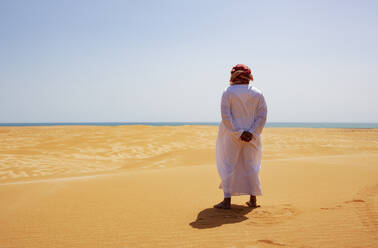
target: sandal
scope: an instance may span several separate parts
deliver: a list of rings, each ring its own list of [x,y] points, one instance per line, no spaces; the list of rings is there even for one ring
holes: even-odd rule
[[[230,205],[226,205],[224,202],[224,201],[221,202],[213,206],[214,208],[223,209],[230,209],[231,208]]]
[[[247,200],[246,205],[253,208],[257,208],[261,206],[260,205],[256,205],[256,203],[253,203],[249,201],[248,202]]]

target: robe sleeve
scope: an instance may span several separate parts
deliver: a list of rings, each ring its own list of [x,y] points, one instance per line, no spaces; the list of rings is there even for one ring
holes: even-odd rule
[[[238,138],[240,137],[243,132],[244,131],[239,129],[239,130],[235,127],[234,120],[232,116],[231,110],[230,95],[228,92],[224,92],[222,96],[221,103],[221,112],[222,122],[226,128],[228,130],[235,136]]]
[[[249,130],[255,137],[260,136],[265,125],[267,116],[267,107],[264,96],[261,93],[257,107],[256,117],[255,118],[253,127]]]

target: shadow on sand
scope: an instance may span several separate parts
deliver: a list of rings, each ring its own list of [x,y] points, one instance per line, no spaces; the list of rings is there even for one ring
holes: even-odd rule
[[[220,226],[224,224],[229,224],[241,222],[248,219],[245,215],[252,211],[254,209],[246,206],[236,205],[232,205],[231,209],[227,210],[213,208],[209,208],[205,209],[198,213],[197,219],[193,222],[189,223],[193,228],[202,229],[212,228]]]

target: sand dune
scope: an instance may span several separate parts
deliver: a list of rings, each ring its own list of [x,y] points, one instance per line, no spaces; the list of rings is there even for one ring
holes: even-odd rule
[[[215,210],[211,206],[222,198],[222,192],[217,188],[219,180],[215,167],[214,150],[217,128],[209,126],[154,127],[150,126],[91,127],[81,126],[57,126],[53,127],[0,127],[0,136],[0,247],[266,247],[378,247],[378,241],[378,129],[265,129],[263,139],[264,151],[261,177],[264,195],[258,199],[262,207],[253,210],[244,206],[247,197],[233,197],[233,210]]]

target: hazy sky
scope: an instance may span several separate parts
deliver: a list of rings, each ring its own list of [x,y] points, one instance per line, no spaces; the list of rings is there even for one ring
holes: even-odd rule
[[[213,0],[130,1],[58,0],[34,1],[2,0],[0,4],[0,122],[49,122],[122,121],[138,122],[143,121],[220,121],[220,97],[228,82],[231,68],[234,64],[243,63],[251,66],[255,79],[254,85],[263,91],[268,104],[268,122],[378,122],[378,1],[318,1],[279,1]]]

